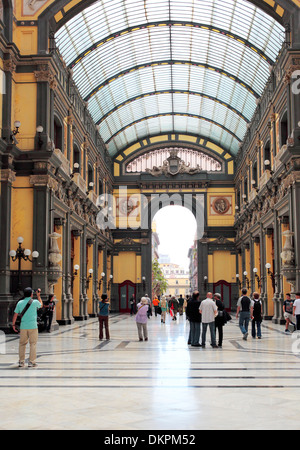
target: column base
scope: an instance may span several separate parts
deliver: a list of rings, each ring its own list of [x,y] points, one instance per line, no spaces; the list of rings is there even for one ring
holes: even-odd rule
[[[57,320],[57,323],[60,325],[71,325],[75,322],[74,318],[70,319],[67,319]]]
[[[74,316],[74,320],[77,321],[84,321],[88,319],[88,316],[82,315],[80,316]]]

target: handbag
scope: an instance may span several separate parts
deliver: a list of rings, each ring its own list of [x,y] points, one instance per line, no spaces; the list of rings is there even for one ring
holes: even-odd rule
[[[162,313],[162,309],[159,305],[157,308],[157,314],[161,315]]]

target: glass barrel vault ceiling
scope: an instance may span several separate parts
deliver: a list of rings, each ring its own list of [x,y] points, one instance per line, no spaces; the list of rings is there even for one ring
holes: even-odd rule
[[[129,145],[150,135],[168,132],[190,133],[207,137],[235,155],[256,107],[256,100],[262,93],[269,75],[269,67],[275,61],[284,39],[284,29],[279,23],[252,4],[244,0],[99,0],[76,16],[57,32],[56,39],[59,50],[68,66],[73,69],[73,77],[83,98],[88,101],[89,109],[112,156]]]

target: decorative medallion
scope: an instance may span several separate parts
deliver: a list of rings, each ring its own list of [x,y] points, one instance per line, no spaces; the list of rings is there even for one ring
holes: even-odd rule
[[[212,209],[216,214],[223,215],[227,213],[228,213],[231,208],[231,204],[228,198],[226,197],[217,197],[219,198],[215,198],[212,203]]]

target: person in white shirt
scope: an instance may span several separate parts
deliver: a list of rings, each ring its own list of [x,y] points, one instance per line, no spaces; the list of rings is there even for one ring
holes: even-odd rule
[[[215,318],[217,315],[218,309],[214,301],[212,300],[213,294],[209,292],[206,299],[201,302],[199,309],[199,311],[202,316],[202,348],[205,348],[206,340],[206,335],[207,327],[210,327],[211,344],[213,348],[217,348],[216,342],[215,327]]]
[[[296,323],[297,331],[300,330],[300,292],[298,292],[295,294],[296,298],[293,305],[293,315],[296,316]]]

